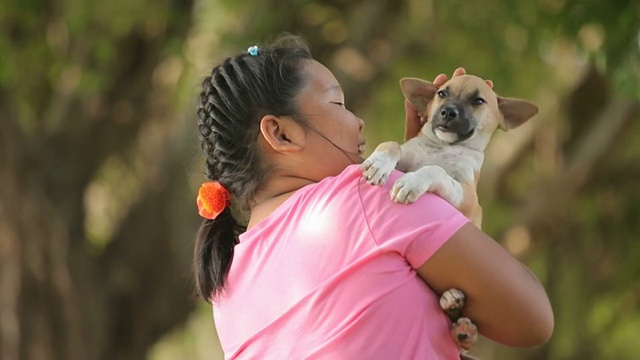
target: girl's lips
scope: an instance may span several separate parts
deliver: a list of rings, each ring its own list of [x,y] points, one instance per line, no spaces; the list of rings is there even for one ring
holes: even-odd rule
[[[359,144],[357,148],[359,154],[363,154],[365,151],[365,144],[363,143],[364,144]]]

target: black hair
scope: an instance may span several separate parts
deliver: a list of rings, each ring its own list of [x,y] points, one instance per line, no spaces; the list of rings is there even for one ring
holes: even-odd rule
[[[268,174],[269,166],[262,160],[258,147],[259,121],[264,115],[290,116],[301,122],[296,99],[298,93],[305,83],[304,62],[312,59],[308,46],[303,39],[295,35],[285,34],[268,46],[258,47],[258,55],[244,53],[228,58],[213,68],[211,74],[204,79],[197,107],[199,137],[206,160],[206,177],[222,184],[230,193],[234,206],[243,209],[248,209],[251,200]],[[223,289],[233,257],[234,248],[238,241],[238,236],[247,229],[235,219],[229,206],[214,220],[204,219],[196,237],[193,262],[197,294],[211,302]]]

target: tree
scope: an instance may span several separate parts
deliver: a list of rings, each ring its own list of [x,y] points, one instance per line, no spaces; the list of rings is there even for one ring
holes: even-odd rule
[[[200,170],[191,170],[198,150],[192,120],[198,81],[217,60],[284,31],[305,35],[316,57],[335,71],[345,90],[348,107],[365,119],[368,144],[402,137],[402,99],[397,80],[405,75],[429,78],[458,66],[495,81],[497,92],[531,99],[541,104],[542,114],[517,132],[494,138],[480,182],[486,230],[535,270],[549,292],[556,312],[556,332],[548,345],[527,351],[507,349],[484,341],[476,349],[481,358],[575,359],[632,357],[635,335],[640,329],[638,317],[638,233],[640,197],[637,180],[640,85],[638,43],[639,5],[629,0],[490,2],[400,0],[343,1],[333,0],[182,2],[93,2],[85,0],[51,1],[6,1],[0,7],[0,259],[0,357],[8,359],[139,359],[163,335],[182,324],[194,307],[189,266],[197,219],[192,200]],[[211,342],[215,334],[203,334]]]
[[[165,84],[170,61],[180,61],[181,45],[191,24],[192,2],[153,1],[137,2],[96,2],[79,0],[64,2],[47,1],[11,2],[0,6],[1,39],[0,80],[0,250],[0,324],[0,356],[4,359],[140,359],[163,332],[184,321],[193,305],[188,284],[191,243],[184,237],[195,224],[186,206],[189,191],[184,167],[185,147],[170,136],[175,112],[171,109]],[[113,209],[100,212],[101,195]]]
[[[557,325],[554,337],[546,346],[526,351],[509,349],[485,342],[478,348],[481,358],[511,358],[552,359],[628,357],[635,353],[628,335],[638,329],[637,294],[638,249],[633,234],[637,232],[638,194],[627,181],[639,170],[632,154],[637,154],[637,126],[640,76],[638,72],[638,4],[627,0],[610,2],[590,1],[488,2],[355,1],[284,1],[268,0],[258,2],[253,10],[242,8],[243,29],[229,39],[236,44],[284,31],[303,34],[310,42],[315,56],[334,70],[345,89],[348,107],[364,118],[370,145],[392,137],[401,141],[401,95],[396,82],[403,76],[431,77],[462,64],[470,71],[494,80],[497,92],[527,97],[540,103],[543,110],[536,120],[518,132],[495,138],[480,182],[487,231],[533,268],[546,286],[556,310]],[[265,18],[266,9],[275,10]]]

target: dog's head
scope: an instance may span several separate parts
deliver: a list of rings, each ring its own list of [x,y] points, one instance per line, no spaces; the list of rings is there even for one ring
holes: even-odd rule
[[[518,127],[539,112],[537,106],[524,100],[497,96],[485,80],[473,75],[463,75],[452,78],[439,88],[427,81],[415,78],[403,78],[400,83],[403,93],[424,119],[428,119],[422,128],[422,132],[431,138],[446,144],[463,144],[481,150],[485,148],[493,132],[498,128],[506,131]]]

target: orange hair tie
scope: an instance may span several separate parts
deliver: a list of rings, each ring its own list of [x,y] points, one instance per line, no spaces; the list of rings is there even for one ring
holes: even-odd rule
[[[229,207],[231,197],[229,191],[222,185],[218,182],[209,181],[202,184],[199,190],[196,202],[197,204],[199,215],[207,219],[214,220],[228,205]]]

